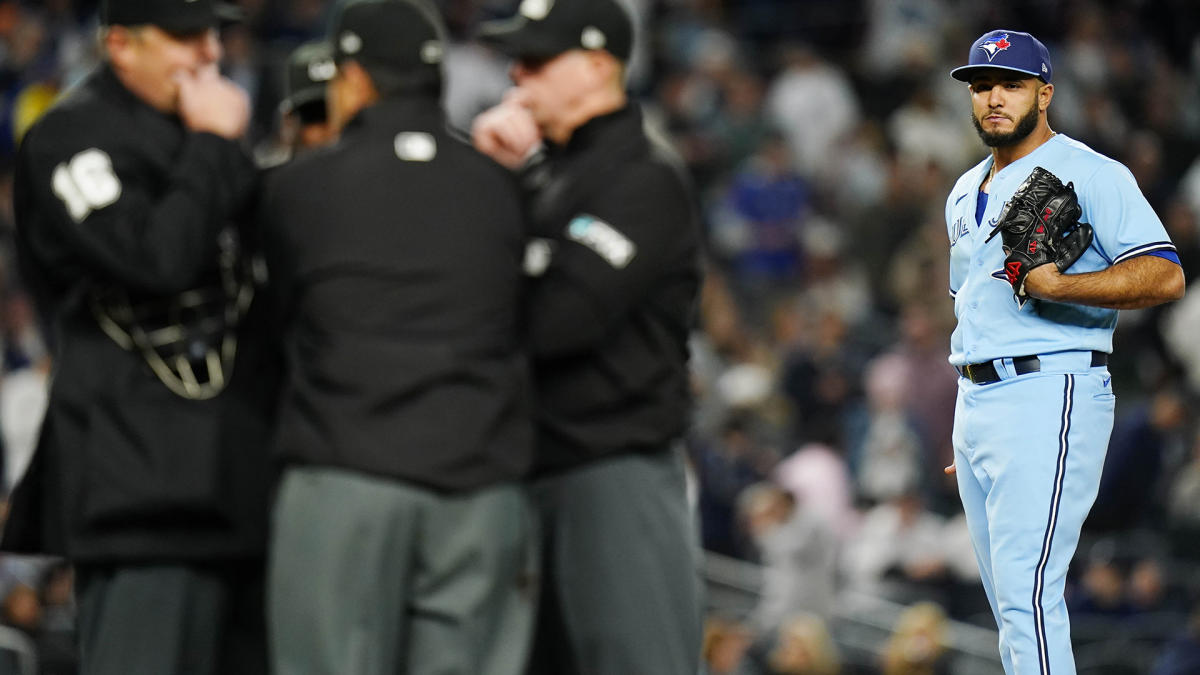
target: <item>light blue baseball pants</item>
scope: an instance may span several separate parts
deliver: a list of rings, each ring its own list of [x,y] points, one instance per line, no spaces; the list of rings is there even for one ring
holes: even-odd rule
[[[985,590],[999,627],[999,649],[1007,675],[1074,675],[1076,671],[1071,647],[1068,615],[1063,595],[1068,566],[1077,548],[1081,527],[1096,497],[1113,422],[1115,400],[1106,366],[1090,366],[1090,351],[1041,355],[1042,371],[1016,376],[1009,358],[994,361],[1001,380],[984,386],[960,377],[953,435],[957,481]]]

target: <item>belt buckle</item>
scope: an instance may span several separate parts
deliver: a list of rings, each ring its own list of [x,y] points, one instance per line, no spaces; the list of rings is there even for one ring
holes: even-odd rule
[[[964,372],[968,380],[975,382],[975,376],[972,370],[972,364],[966,364],[964,367]]]

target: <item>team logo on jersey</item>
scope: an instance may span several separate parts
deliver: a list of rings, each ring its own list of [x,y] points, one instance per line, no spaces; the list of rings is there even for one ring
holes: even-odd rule
[[[992,273],[991,277],[1002,282],[1011,289],[1012,281],[1010,278],[1010,273],[1014,279],[1019,269],[1020,262],[1006,263],[1006,267]],[[1019,310],[1023,308],[1029,298],[1027,297],[1018,297],[1014,292],[1013,296],[1018,306]],[[1013,265],[1019,266],[1016,268],[1012,268]]]
[[[951,233],[951,247],[955,246],[958,242],[960,238],[968,234],[969,230],[967,225],[967,221],[965,217],[960,217],[954,221]]]
[[[1012,44],[1008,39],[1007,33],[1000,36],[999,38],[982,43],[979,48],[984,51],[987,56],[989,63],[993,60],[996,54],[1007,50]]]

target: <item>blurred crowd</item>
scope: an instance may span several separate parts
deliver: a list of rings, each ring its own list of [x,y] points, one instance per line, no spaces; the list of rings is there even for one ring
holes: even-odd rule
[[[957,375],[947,363],[952,317],[943,201],[956,177],[987,154],[971,126],[966,88],[948,76],[977,35],[994,27],[1031,31],[1049,45],[1056,75],[1050,126],[1126,164],[1166,225],[1191,283],[1200,271],[1200,11],[1194,0],[1022,0],[629,0],[641,28],[630,75],[632,88],[691,168],[708,237],[708,276],[692,345],[697,418],[689,441],[705,549],[764,566],[762,601],[750,617],[713,611],[704,651],[712,673],[950,673],[945,622],[950,619],[992,626],[953,482],[941,469],[952,461],[950,439]],[[1089,660],[1156,674],[1195,672],[1200,643],[1200,454],[1200,293],[1172,306],[1122,314],[1111,363],[1120,398],[1104,478],[1067,586],[1082,673]],[[32,451],[51,364],[12,257],[11,168],[14,148],[33,119],[95,64],[96,0],[0,1],[0,416],[4,485],[10,488]],[[282,62],[297,44],[322,35],[331,0],[241,0],[248,21],[225,29],[225,71],[251,94],[255,111],[252,137],[262,153],[278,142]],[[464,126],[507,88],[506,64],[469,40],[479,20],[512,13],[512,0],[440,0],[455,42],[447,60],[446,106],[454,123]],[[48,655],[70,630],[69,572],[49,562],[3,559],[0,564],[3,622]],[[870,593],[911,605],[874,662],[855,663],[840,653],[829,623],[844,592]],[[1111,655],[1104,642],[1118,632],[1141,648]]]

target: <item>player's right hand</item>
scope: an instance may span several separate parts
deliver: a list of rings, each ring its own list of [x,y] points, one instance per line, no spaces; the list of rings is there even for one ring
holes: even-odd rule
[[[515,170],[521,168],[529,158],[535,154],[542,145],[542,134],[530,111],[522,104],[520,91],[515,88],[508,93],[502,102],[476,117],[471,130],[472,141],[477,150],[489,156],[507,168]]]
[[[250,116],[249,96],[240,87],[221,75],[214,65],[194,71],[180,71],[174,75],[179,88],[179,114],[186,127],[193,131],[211,133],[230,139],[240,138],[248,127]]]

